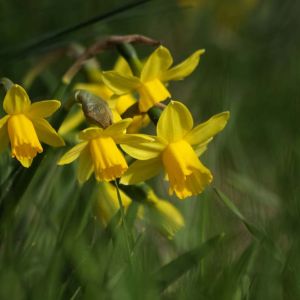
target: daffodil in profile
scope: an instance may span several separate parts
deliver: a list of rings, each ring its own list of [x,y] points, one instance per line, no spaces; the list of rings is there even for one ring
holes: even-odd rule
[[[104,83],[117,95],[124,95],[136,91],[139,95],[139,108],[140,112],[146,112],[157,103],[167,99],[171,96],[164,83],[174,80],[180,80],[191,74],[197,66],[199,62],[201,54],[205,53],[203,49],[195,52],[189,57],[178,65],[171,67],[173,63],[173,59],[168,49],[160,45],[148,58],[143,66],[139,77],[135,76],[129,74],[125,75],[117,71],[111,71],[103,72],[102,77]]]
[[[59,165],[69,164],[78,158],[79,162],[77,175],[79,182],[86,182],[94,171],[96,181],[110,181],[120,177],[127,170],[128,166],[124,157],[120,150],[118,149],[117,144],[130,142],[134,141],[139,142],[144,142],[152,139],[143,135],[126,135],[126,129],[130,124],[132,120],[128,118],[112,124],[105,129],[97,127],[91,127],[84,130],[79,133],[79,138],[82,142],[78,144],[65,153],[58,162]]]
[[[3,108],[7,115],[0,119],[0,150],[5,149],[10,141],[11,147],[11,155],[17,159],[26,168],[30,167],[33,159],[37,154],[43,152],[42,142],[55,147],[63,146],[64,142],[54,129],[45,118],[53,114],[60,106],[60,102],[56,100],[47,100],[31,103],[28,95],[24,89],[19,85],[13,84],[7,92],[3,102]]]
[[[214,136],[224,128],[229,117],[229,112],[223,112],[214,116],[207,121],[193,128],[193,119],[187,107],[183,104],[177,101],[171,101],[161,115],[157,125],[157,136],[152,138],[155,141],[143,143],[132,143],[128,145],[123,145],[122,149],[137,160],[130,166],[128,170],[121,179],[121,184],[134,184],[150,178],[156,175],[163,169],[170,184],[169,189],[170,194],[174,193],[181,199],[201,193],[208,184],[212,181],[213,177],[209,169],[202,164],[198,157],[205,151],[208,143],[212,140]]]

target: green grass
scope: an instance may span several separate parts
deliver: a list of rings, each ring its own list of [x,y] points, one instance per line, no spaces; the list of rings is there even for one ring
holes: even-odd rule
[[[120,215],[116,215],[106,229],[95,218],[94,204],[97,186],[92,180],[80,187],[76,181],[76,164],[60,167],[55,164],[62,151],[50,151],[38,167],[35,175],[21,198],[13,196],[1,205],[0,234],[0,299],[168,299],[220,299],[231,300],[300,299],[300,214],[299,185],[300,159],[299,126],[299,92],[300,58],[298,33],[300,4],[295,1],[256,1],[250,9],[243,0],[227,0],[226,4],[220,1],[203,1],[197,8],[178,8],[174,0],[167,3],[153,1],[48,42],[23,54],[18,52],[22,47],[60,30],[125,4],[121,0],[105,5],[97,1],[74,1],[72,7],[62,2],[42,1],[20,6],[12,2],[1,3],[0,17],[5,26],[1,26],[0,77],[6,76],[21,84],[27,71],[43,58],[44,53],[73,41],[88,45],[101,36],[115,34],[141,33],[162,41],[174,54],[175,60],[179,61],[200,47],[207,50],[196,72],[184,81],[170,84],[174,99],[179,99],[189,106],[197,123],[223,110],[231,110],[231,117],[227,128],[213,141],[203,159],[214,175],[214,183],[200,196],[181,201],[167,195],[167,187],[161,179],[152,180],[151,184],[159,196],[172,201],[184,215],[187,224],[172,240],[168,240],[151,225],[135,220],[134,206],[125,219],[132,239],[129,251],[122,227],[118,226]],[[64,57],[51,65],[37,77],[29,91],[33,100],[50,98],[63,73],[73,60]],[[1,194],[5,193],[5,179],[18,164],[11,159],[7,151],[0,156],[0,170]],[[98,57],[105,69],[111,68],[116,52],[107,52]],[[143,56],[149,54],[152,49],[139,45],[136,50]],[[79,81],[85,77],[80,73],[74,80]],[[25,16],[32,15],[33,7],[37,12],[28,20]]]

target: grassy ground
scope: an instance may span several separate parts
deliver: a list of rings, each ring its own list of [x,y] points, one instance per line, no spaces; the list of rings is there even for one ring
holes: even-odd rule
[[[196,72],[184,81],[169,85],[174,98],[188,104],[197,123],[222,110],[230,110],[231,118],[228,127],[213,142],[203,160],[214,174],[214,183],[200,196],[181,201],[167,195],[167,187],[162,180],[151,181],[158,195],[171,201],[183,213],[186,224],[171,241],[167,239],[150,226],[137,222],[135,227],[131,224],[133,217],[128,216],[128,225],[133,244],[129,255],[123,230],[119,227],[103,228],[94,217],[93,208],[95,186],[93,180],[81,187],[76,183],[75,166],[57,167],[54,163],[62,152],[51,151],[23,196],[13,209],[1,207],[0,288],[0,299],[242,299],[300,299],[300,244],[299,165],[300,161],[299,122],[299,82],[300,58],[298,33],[300,5],[295,1],[257,1],[253,0],[201,1],[151,1],[104,20],[59,36],[49,36],[94,16],[117,8],[127,2],[118,0],[105,5],[98,1],[74,1],[70,3],[48,1],[23,3],[5,2],[0,4],[1,29],[0,74],[22,84],[28,70],[35,66],[44,54],[72,42],[79,42],[88,46],[95,38],[115,34],[139,33],[158,39],[171,50],[177,62],[197,49],[205,47],[206,51]],[[49,98],[72,59],[62,58],[44,71],[33,83],[29,91],[33,99]],[[8,151],[0,156],[1,194],[5,192],[5,179],[17,163],[11,161]],[[99,56],[104,68],[110,68],[117,54],[112,52]],[[137,49],[141,56],[150,54],[149,48],[140,45]],[[197,4],[191,8],[186,2]]]

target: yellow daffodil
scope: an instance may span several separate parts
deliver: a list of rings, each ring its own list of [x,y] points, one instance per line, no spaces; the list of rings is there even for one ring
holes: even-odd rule
[[[112,112],[113,116],[114,122],[121,120],[121,115],[130,107],[137,102],[134,96],[131,94],[122,95],[118,96],[114,96],[114,92],[105,84],[103,83],[100,69],[94,68],[87,69],[87,73],[91,83],[79,83],[75,85],[74,89],[86,90],[95,95],[99,97],[107,102]],[[139,128],[146,126],[150,122],[149,117],[145,114],[139,114],[132,116],[132,122],[127,129],[127,133],[133,133],[138,132]],[[125,76],[132,76],[132,73],[128,64],[124,58],[120,57],[117,61],[114,67],[114,70]],[[83,122],[84,116],[79,113],[75,116],[77,121]],[[68,123],[63,124],[63,129],[69,127]]]
[[[64,142],[62,139],[44,118],[48,117],[54,113],[60,106],[60,102],[56,100],[48,100],[32,103],[31,102],[26,92],[21,86],[14,84],[7,92],[3,102],[3,108],[7,115],[0,119],[0,150],[3,150],[7,146],[10,140],[11,148],[11,153],[12,157],[16,157],[24,167],[28,168],[31,164],[34,157],[43,151],[40,141],[55,147],[63,146]]]
[[[217,133],[221,131],[225,126],[229,117],[229,112],[223,112],[214,116],[207,121],[193,128],[193,119],[187,107],[181,103],[176,101],[172,101],[162,113],[157,125],[157,137],[153,137],[154,141],[143,143],[132,143],[127,145],[123,145],[122,149],[130,155],[138,160],[133,163],[121,180],[121,184],[133,184],[150,178],[158,174],[163,167],[170,183],[169,192],[171,195],[175,191],[176,195],[181,199],[201,193],[207,185],[211,182],[213,177],[209,169],[204,166],[198,158],[206,149],[207,145]]]
[[[79,158],[79,163],[77,175],[79,181],[82,182],[87,181],[94,170],[96,180],[101,181],[110,181],[120,177],[128,168],[125,158],[117,146],[117,144],[131,141],[141,142],[150,141],[149,137],[142,135],[126,135],[125,131],[131,122],[131,119],[125,119],[111,125],[104,129],[96,127],[88,128],[80,132],[79,139],[83,141],[72,148],[62,156],[58,163],[60,165],[68,164]]]
[[[178,209],[168,201],[159,198],[152,189],[148,188],[146,195],[146,198],[139,202],[139,207],[137,213],[137,217],[140,219],[144,219],[158,230],[164,235],[170,239],[173,238],[177,231],[181,229],[184,225],[184,218]],[[97,216],[104,226],[108,224],[120,208],[116,187],[109,183],[103,182],[99,187],[99,191],[97,196],[96,211]],[[122,203],[125,213],[132,203],[132,200],[126,193],[119,189]]]
[[[200,55],[204,53],[204,50],[199,50],[195,52],[189,57],[178,65],[171,67],[173,63],[173,59],[168,49],[162,46],[160,46],[152,53],[146,61],[141,71],[140,77],[129,75],[124,75],[117,71],[113,71],[103,72],[102,78],[104,83],[117,95],[123,95],[136,90],[139,94],[139,110],[142,112],[146,112],[157,103],[171,97],[171,95],[163,83],[173,80],[180,80],[192,73],[198,64],[200,59]]]

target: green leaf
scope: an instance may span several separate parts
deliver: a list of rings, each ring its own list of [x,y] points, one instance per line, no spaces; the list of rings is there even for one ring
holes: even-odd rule
[[[216,249],[217,246],[224,236],[224,234],[220,234],[208,240],[198,247],[181,255],[174,260],[169,263],[158,270],[154,275],[154,280],[156,280],[162,291],[173,283],[183,275],[199,264],[202,259]]]
[[[231,211],[234,214],[242,221],[245,222],[246,220],[245,218],[239,210],[231,200],[224,194],[220,191],[218,189],[214,188],[215,191],[219,197],[223,202]]]
[[[218,196],[223,202],[231,211],[232,213],[240,219],[245,226],[248,231],[256,240],[260,241],[261,245],[278,261],[283,264],[285,259],[283,255],[280,250],[275,244],[267,235],[263,230],[252,224],[247,221],[246,219],[236,206],[227,196],[217,189],[216,188],[214,189]]]

